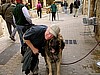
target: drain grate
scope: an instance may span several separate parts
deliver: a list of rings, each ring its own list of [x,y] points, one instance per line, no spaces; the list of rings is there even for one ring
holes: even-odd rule
[[[77,44],[77,41],[75,40],[65,40],[65,44]]]

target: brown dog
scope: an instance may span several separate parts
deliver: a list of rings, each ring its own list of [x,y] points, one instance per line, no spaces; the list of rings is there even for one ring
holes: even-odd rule
[[[61,35],[60,35],[56,38],[54,38],[48,41],[46,46],[45,49],[46,58],[46,62],[48,66],[48,72],[49,74],[47,75],[60,75],[60,66],[62,58],[62,51],[64,48],[65,44]],[[55,64],[56,72],[56,74],[53,74],[53,67],[55,67],[51,65],[54,64]],[[55,71],[54,70],[54,72],[55,72]]]

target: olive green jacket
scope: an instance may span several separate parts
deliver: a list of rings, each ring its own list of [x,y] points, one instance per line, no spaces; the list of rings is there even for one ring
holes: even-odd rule
[[[0,7],[0,15],[3,15],[5,20],[8,21],[14,20],[13,19],[13,15],[12,11],[13,11],[16,5],[14,4],[8,3],[4,3],[6,4],[2,4]],[[6,10],[6,8],[7,8],[7,9]]]

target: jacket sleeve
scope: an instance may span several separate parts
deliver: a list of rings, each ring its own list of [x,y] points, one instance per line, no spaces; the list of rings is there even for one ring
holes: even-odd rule
[[[24,6],[22,9],[22,11],[27,21],[31,24],[32,24],[31,16],[29,14],[28,9]]]

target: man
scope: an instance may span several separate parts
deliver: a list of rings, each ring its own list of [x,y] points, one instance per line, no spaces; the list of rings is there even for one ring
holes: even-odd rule
[[[52,17],[52,21],[57,19],[56,18],[57,7],[55,3],[55,1],[53,1],[53,3],[50,8],[51,8]]]
[[[46,44],[46,41],[52,39],[53,37],[57,37],[60,31],[60,28],[56,25],[52,25],[49,27],[48,27],[44,25],[36,25],[38,26],[33,26],[28,30],[25,32],[24,37],[25,43],[28,45],[29,49],[28,48],[29,52],[31,49],[32,53],[32,56],[33,58],[30,65],[27,66],[31,66],[30,69],[28,67],[29,71],[27,70],[23,70],[27,72],[24,73],[28,74],[30,70],[33,72],[33,75],[38,75],[38,57],[39,51],[42,55],[43,56],[45,57],[45,53],[44,48]],[[27,65],[23,63],[25,66]],[[30,55],[29,53],[28,55]]]
[[[0,8],[0,16],[1,14],[3,18],[6,22],[8,30],[11,40],[15,41],[15,37],[14,39],[16,32],[16,28],[14,27],[16,27],[14,23],[13,22],[13,16],[12,11],[14,10],[15,6],[15,5],[11,3],[11,0],[6,0],[6,3],[1,5]],[[12,25],[14,28],[14,30],[12,30]]]
[[[64,12],[67,13],[67,10],[68,4],[65,0],[64,2]]]
[[[17,3],[15,8],[13,12],[13,16],[14,14],[13,18],[14,22],[16,25],[17,30],[20,38],[21,46],[21,54],[23,51],[22,52],[23,48],[24,42],[23,39],[23,35],[25,31],[23,33],[23,29],[25,29],[25,27],[30,26],[31,23],[32,25],[32,21],[27,8],[26,8],[24,4],[21,3],[21,0],[16,0]]]
[[[73,12],[73,3],[71,3],[69,9],[70,7],[70,14],[74,13]]]
[[[74,1],[74,8],[75,12],[74,10],[75,14],[74,12],[74,17],[78,17],[78,10],[80,5],[80,1],[79,0],[75,0],[77,1]]]

